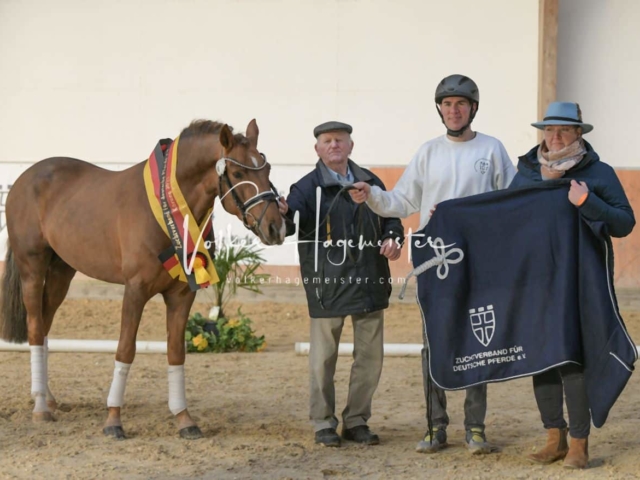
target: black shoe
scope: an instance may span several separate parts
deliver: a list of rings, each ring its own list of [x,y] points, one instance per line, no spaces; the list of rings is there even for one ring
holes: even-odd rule
[[[327,428],[315,432],[315,443],[320,444],[327,447],[341,447],[341,440],[339,436],[334,428]]]
[[[342,435],[343,439],[367,445],[379,445],[379,436],[370,431],[368,425],[359,425],[349,429],[343,428]]]

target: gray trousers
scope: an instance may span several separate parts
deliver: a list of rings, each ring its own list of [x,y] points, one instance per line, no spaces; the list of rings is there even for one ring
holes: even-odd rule
[[[347,404],[342,413],[343,427],[348,428],[366,424],[371,415],[372,397],[378,385],[383,363],[383,334],[384,310],[365,314],[351,315],[354,334],[354,350],[349,385]],[[310,418],[316,432],[328,428],[337,428],[339,422],[335,415],[335,394],[334,377],[338,355],[339,341],[346,316],[329,318],[311,318],[310,323],[310,349],[309,358],[310,380]]]
[[[487,388],[486,384],[474,386],[466,389],[466,396],[464,406],[464,421],[465,431],[474,428],[478,428],[484,431],[487,406]],[[433,427],[446,428],[449,423],[449,418],[446,410],[447,404],[445,391],[431,382],[431,411]],[[423,378],[425,401],[428,401],[429,353],[425,334],[423,329],[423,334],[424,346],[422,350],[422,360]],[[429,408],[427,403],[427,420]]]

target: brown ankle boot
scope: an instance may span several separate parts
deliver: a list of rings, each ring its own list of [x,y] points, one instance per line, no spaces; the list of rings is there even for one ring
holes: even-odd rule
[[[548,430],[547,444],[539,452],[528,455],[529,459],[537,463],[544,464],[549,464],[564,458],[569,450],[569,447],[567,443],[567,429],[552,428]]]
[[[564,462],[563,467],[571,469],[583,469],[587,466],[589,457],[588,454],[588,438],[581,439],[571,438],[570,447]]]

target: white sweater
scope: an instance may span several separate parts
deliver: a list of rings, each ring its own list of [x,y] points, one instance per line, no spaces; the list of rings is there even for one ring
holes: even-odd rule
[[[420,147],[403,173],[395,187],[389,191],[385,191],[374,185],[367,203],[376,214],[386,217],[406,217],[420,210],[420,229],[427,225],[430,217],[430,210],[441,201],[507,188],[516,172],[502,143],[493,137],[476,132],[475,138],[465,142],[453,142],[444,135],[427,142]]]

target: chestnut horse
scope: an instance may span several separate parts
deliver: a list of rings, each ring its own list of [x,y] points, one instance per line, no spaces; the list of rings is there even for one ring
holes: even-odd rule
[[[151,209],[143,178],[145,161],[123,171],[110,171],[76,159],[56,157],[36,163],[23,173],[12,186],[6,202],[6,212],[9,241],[3,283],[2,338],[19,343],[28,340],[31,350],[32,394],[36,402],[32,417],[36,421],[50,421],[57,404],[48,387],[46,338],[50,330],[56,310],[63,302],[76,271],[100,280],[125,286],[122,308],[120,332],[113,379],[107,403],[108,414],[103,431],[108,437],[125,438],[120,415],[127,374],[136,354],[136,336],[144,305],[156,294],[162,294],[166,307],[169,390],[169,406],[176,419],[180,435],[185,438],[200,438],[202,433],[187,411],[184,380],[186,322],[196,294],[186,283],[169,275],[158,258],[159,254],[171,246],[171,241],[161,228]],[[202,224],[218,195],[225,210],[236,216],[267,245],[283,244],[286,227],[278,207],[277,196],[269,180],[270,166],[257,148],[259,130],[254,119],[248,124],[246,135],[234,134],[228,125],[199,119],[183,130],[177,147],[179,160],[176,172],[178,185],[198,225]]]

